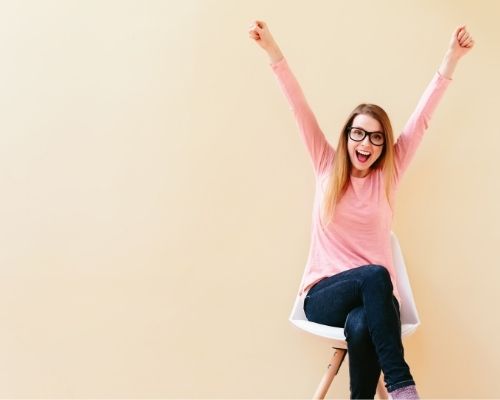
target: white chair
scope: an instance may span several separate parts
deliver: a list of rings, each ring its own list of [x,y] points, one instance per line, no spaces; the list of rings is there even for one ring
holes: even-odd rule
[[[344,328],[333,327],[308,321],[303,310],[304,296],[297,296],[289,320],[297,327],[312,334],[332,339],[333,343],[334,352],[326,371],[314,395],[313,399],[324,399],[334,377],[337,373],[345,357],[347,350],[347,343],[344,334]],[[393,261],[397,276],[396,279],[401,299],[401,312],[402,336],[406,336],[412,334],[416,329],[420,323],[404,260],[398,240],[394,232],[391,232],[391,240],[393,256]],[[378,394],[380,398],[387,399],[388,395],[384,384],[383,375],[382,373],[377,388]],[[305,270],[301,281],[303,282],[305,275]]]

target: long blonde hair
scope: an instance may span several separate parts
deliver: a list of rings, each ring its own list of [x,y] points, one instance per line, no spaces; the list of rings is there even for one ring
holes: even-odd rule
[[[357,115],[362,114],[369,115],[379,122],[385,135],[385,142],[382,152],[377,160],[370,168],[373,169],[382,169],[385,180],[385,191],[389,204],[392,210],[392,189],[395,171],[394,162],[394,139],[392,127],[387,113],[379,106],[372,104],[359,104],[351,113],[342,129],[339,139],[332,167],[332,172],[325,195],[323,206],[322,219],[327,225],[334,216],[336,206],[347,190],[350,182],[350,175],[352,168],[347,146],[348,138],[348,129]]]

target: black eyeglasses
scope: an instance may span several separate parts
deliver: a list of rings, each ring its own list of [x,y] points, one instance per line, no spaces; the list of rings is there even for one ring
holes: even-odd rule
[[[376,131],[374,132],[368,132],[361,128],[357,127],[351,127],[353,126],[347,128],[348,133],[350,138],[354,141],[358,142],[363,140],[369,134],[369,139],[372,144],[376,146],[382,146],[385,142],[385,136],[383,132]]]

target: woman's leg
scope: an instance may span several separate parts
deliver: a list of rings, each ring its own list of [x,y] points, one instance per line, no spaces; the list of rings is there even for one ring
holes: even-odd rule
[[[393,288],[389,273],[386,268],[379,266],[371,266],[364,272],[365,278],[360,288],[366,313],[367,321],[371,336],[383,371],[387,389],[389,393],[399,388],[415,384],[408,365],[404,359],[404,352],[401,335],[401,325],[399,305],[393,294]]]
[[[345,271],[324,279],[319,282],[310,289],[304,301],[304,310],[308,320],[332,326],[345,327],[346,318],[350,311],[359,306],[364,306],[367,325],[373,342],[380,366],[383,371],[388,392],[406,386],[415,384],[404,358],[404,352],[401,339],[401,324],[399,314],[399,306],[393,294],[393,289],[389,273],[385,267],[376,265],[367,265]]]
[[[351,399],[373,399],[375,395],[378,382],[381,370],[376,352],[369,332],[364,307],[359,305],[349,313],[346,320],[344,330],[348,347],[350,383]]]

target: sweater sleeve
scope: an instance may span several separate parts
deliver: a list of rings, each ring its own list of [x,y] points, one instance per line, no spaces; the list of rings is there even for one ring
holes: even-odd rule
[[[300,86],[297,80],[289,67],[286,59],[284,58],[274,63],[269,63],[276,77],[280,87],[288,102],[289,108],[293,113],[303,141],[311,158],[316,178],[321,174],[332,160],[335,152],[331,145],[328,142],[307,102]]]
[[[436,71],[431,81],[427,86],[418,103],[414,111],[405,125],[394,146],[395,156],[396,182],[399,183],[404,173],[411,162],[427,128],[430,120],[446,89],[452,80],[443,76],[437,71]]]

